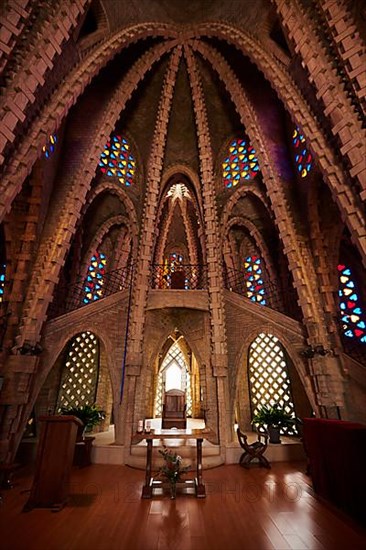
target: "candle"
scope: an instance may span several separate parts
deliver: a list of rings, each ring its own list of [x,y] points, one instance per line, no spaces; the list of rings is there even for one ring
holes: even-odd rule
[[[145,431],[146,433],[150,433],[151,429],[151,420],[145,420]]]
[[[137,431],[138,433],[142,433],[143,431],[143,427],[144,423],[143,420],[139,420],[138,423]]]

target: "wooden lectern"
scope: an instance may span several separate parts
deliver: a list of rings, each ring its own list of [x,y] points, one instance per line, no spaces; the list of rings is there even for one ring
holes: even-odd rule
[[[45,508],[51,508],[56,511],[60,511],[65,504],[68,497],[70,473],[73,461],[78,426],[82,424],[81,420],[73,416],[54,415],[40,417],[41,426],[40,439],[38,445],[34,478],[30,496],[28,501],[22,511],[28,511],[36,507]]]

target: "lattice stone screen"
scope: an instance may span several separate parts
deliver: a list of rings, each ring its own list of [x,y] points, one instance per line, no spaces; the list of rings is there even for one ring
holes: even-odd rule
[[[62,407],[92,405],[95,401],[98,378],[99,356],[99,345],[97,337],[92,332],[83,332],[74,337],[70,344],[62,374],[61,383],[59,391],[57,406],[57,412],[60,412]]]
[[[292,398],[291,385],[288,373],[288,369],[283,349],[277,337],[270,334],[260,333],[250,346],[249,355],[249,375],[250,395],[252,411],[253,416],[257,412],[258,408],[263,405],[271,405],[278,403],[289,413],[295,417],[295,408]],[[294,435],[298,433],[294,426],[289,428],[281,428],[281,434]]]

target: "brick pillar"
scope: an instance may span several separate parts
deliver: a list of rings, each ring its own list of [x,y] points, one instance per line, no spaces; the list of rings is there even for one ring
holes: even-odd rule
[[[324,113],[330,120],[332,127],[332,132],[340,141],[342,154],[347,158],[350,167],[349,173],[359,185],[361,190],[360,196],[364,201],[366,197],[366,176],[365,153],[366,134],[351,102],[347,95],[337,69],[332,67],[331,60],[327,56],[327,51],[321,39],[322,34],[317,27],[316,23],[302,7],[297,0],[272,0],[282,20],[282,24],[294,46],[295,50],[301,57],[309,75],[309,81],[315,86],[317,98],[324,104]],[[330,7],[329,0],[325,5]]]
[[[325,181],[332,193],[333,199],[339,208],[352,236],[352,240],[358,249],[366,268],[366,227],[364,210],[358,196],[358,191],[351,187],[348,176],[344,172],[343,168],[336,157],[332,148],[318,121],[315,120],[313,114],[296,85],[289,76],[286,70],[271,54],[264,49],[262,44],[251,35],[221,23],[211,23],[200,27],[199,35],[205,34],[217,37],[235,46],[244,56],[249,56],[271,85],[296,125],[300,126],[304,135],[314,154],[315,160],[321,171]],[[206,58],[207,45],[201,41],[193,45],[201,45],[199,50]]]
[[[28,420],[26,407],[31,389],[32,379],[39,363],[39,357],[24,355],[13,355],[8,358],[7,364],[8,368],[5,372],[5,377],[3,387],[0,396],[1,419],[0,430],[0,461],[11,462],[14,460],[15,454],[23,433],[26,421]]]
[[[208,423],[214,430],[218,430],[219,441],[223,445],[231,439],[230,421],[231,415],[228,396],[228,382],[225,316],[223,293],[224,284],[223,278],[221,244],[215,199],[215,187],[213,171],[213,158],[205,102],[200,77],[192,51],[189,47],[185,47],[185,57],[186,57],[194,108],[199,151],[202,197],[203,201],[206,248],[210,319],[211,355],[209,368],[216,380],[216,390],[210,397]],[[215,413],[218,419],[213,418]],[[206,374],[209,378],[211,372]]]
[[[105,105],[100,106],[96,97],[95,102],[79,113],[79,119],[74,121],[78,128],[83,128],[83,143],[75,153],[77,158],[70,152],[69,164],[65,165],[64,169],[57,184],[57,195],[55,195],[44,231],[23,311],[23,317],[17,341],[19,346],[26,340],[36,342],[39,338],[40,331],[45,319],[47,308],[53,294],[54,287],[58,280],[61,267],[63,266],[78,219],[97,166],[101,150],[106,142],[127,102],[140,81],[151,67],[172,46],[164,44],[155,46],[140,58],[126,75]],[[91,128],[88,123],[91,107],[95,110]]]
[[[131,440],[131,434],[135,431],[137,419],[145,417],[146,391],[147,379],[150,373],[142,373],[143,357],[142,358],[144,331],[146,316],[146,306],[149,287],[150,265],[152,259],[158,203],[167,133],[173,95],[181,54],[181,48],[177,47],[172,53],[166,73],[156,120],[147,173],[147,182],[137,266],[135,272],[133,288],[133,298],[131,312],[126,365],[126,374],[123,401],[126,405],[123,414],[124,436],[125,445],[129,447]],[[140,383],[137,389],[138,378]]]
[[[349,2],[344,0],[327,0],[317,3],[317,8],[323,15],[334,44],[343,63],[344,68],[352,87],[354,93],[358,99],[361,108],[364,115],[366,115],[366,48],[364,43],[361,38],[354,21],[353,16],[349,9]]]
[[[41,215],[43,184],[44,177],[40,163],[35,168],[27,183],[27,187],[23,188],[23,192],[17,197],[12,211],[7,217],[7,223],[12,224],[13,230],[13,254],[11,259],[12,269],[12,275],[9,284],[8,300],[9,304],[8,309],[11,313],[8,324],[8,329],[4,343],[6,347],[11,347],[14,338],[18,330],[30,275],[32,269],[38,237]]]
[[[36,100],[38,91],[44,85],[47,71],[53,68],[55,61],[62,52],[62,48],[71,35],[91,0],[63,0],[62,4],[56,4],[49,6],[46,2],[38,21],[39,25],[35,34],[30,33],[22,54],[18,56],[18,66],[13,78],[10,78],[5,90],[3,105],[3,117],[0,132],[0,161],[7,145],[14,141],[17,133],[17,126],[25,120],[25,112]],[[10,31],[17,35],[19,31],[10,21],[8,12],[8,18],[3,19],[5,35]],[[18,20],[20,5],[17,11],[15,1],[12,10]]]
[[[298,231],[292,213],[290,201],[286,188],[286,182],[282,181],[274,169],[276,161],[269,144],[265,143],[263,135],[255,112],[248,97],[229,66],[219,53],[210,47],[196,42],[193,44],[213,66],[226,86],[248,135],[257,153],[264,182],[271,200],[275,221],[293,277],[309,338],[309,343],[322,343],[326,349],[332,348],[323,309],[322,298],[318,289],[318,284],[310,248],[305,236]],[[311,363],[309,369],[314,379],[314,390],[318,396],[319,402],[326,402],[336,400],[339,405],[343,405],[343,392],[333,394],[334,383],[329,380],[339,380],[341,376],[341,364],[323,379],[321,384],[315,383],[319,372],[313,372]],[[327,388],[326,381],[330,381]]]

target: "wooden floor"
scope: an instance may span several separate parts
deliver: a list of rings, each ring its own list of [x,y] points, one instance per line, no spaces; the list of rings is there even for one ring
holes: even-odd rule
[[[206,500],[197,500],[194,496],[178,494],[176,501],[170,499],[168,495],[157,497],[150,501],[140,499],[144,472],[121,466],[99,465],[73,470],[70,502],[60,513],[38,509],[22,514],[22,506],[27,501],[31,480],[30,476],[17,477],[14,489],[3,492],[4,501],[0,509],[0,549],[5,550],[109,550],[119,549],[134,550],[195,549],[200,550],[273,549],[366,549],[366,531],[314,498],[307,476],[302,473],[299,463],[277,463],[269,470],[254,468],[245,470],[236,465],[224,466],[204,472],[207,494]]]

